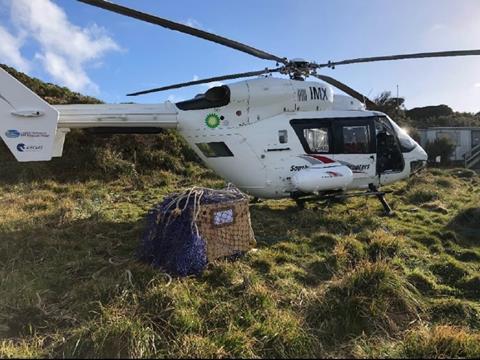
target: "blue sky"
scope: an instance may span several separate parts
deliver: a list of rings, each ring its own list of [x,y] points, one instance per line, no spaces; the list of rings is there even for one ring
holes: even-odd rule
[[[210,76],[261,69],[275,64],[212,43],[114,14],[71,0],[0,0],[0,61],[15,66],[40,79],[61,84],[98,97],[108,102],[132,101],[125,94],[132,91]],[[331,1],[309,0],[244,0],[240,1],[208,0],[197,1],[189,0],[166,1],[152,0],[114,0],[119,3],[225,36],[283,57],[301,57],[319,62],[360,57],[415,52],[466,49],[480,49],[480,0],[406,0],[401,2],[386,0],[341,0]],[[385,89],[395,93],[397,84],[408,108],[444,103],[459,111],[480,112],[480,56],[467,58],[416,60],[340,66],[334,70],[324,69],[326,75],[332,76],[373,98]],[[138,102],[156,102],[185,99],[205,90],[206,85],[134,98]]]

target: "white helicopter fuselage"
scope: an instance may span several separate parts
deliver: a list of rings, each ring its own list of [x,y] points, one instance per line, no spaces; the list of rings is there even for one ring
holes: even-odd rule
[[[217,173],[251,195],[262,198],[283,198],[296,193],[315,192],[340,189],[345,190],[366,188],[371,184],[377,186],[391,183],[408,177],[412,173],[411,162],[425,162],[427,157],[422,148],[411,139],[413,148],[402,154],[403,164],[396,169],[379,173],[377,167],[378,154],[375,148],[374,119],[381,117],[386,118],[385,114],[364,110],[364,105],[351,97],[334,95],[331,87],[322,83],[269,78],[263,78],[229,85],[231,101],[226,106],[199,110],[179,110],[179,131],[202,160]],[[351,130],[364,131],[367,135],[368,151],[347,151],[339,149],[338,137],[342,135],[338,128],[344,124]],[[326,128],[324,149],[313,151],[301,136],[306,127],[310,129]],[[307,172],[302,184],[297,178]],[[210,126],[206,123],[209,117],[214,120]],[[208,144],[215,144],[212,150]],[[186,104],[176,104],[182,108]],[[345,173],[350,169],[352,174]]]
[[[281,198],[337,190],[362,189],[391,183],[408,177],[415,168],[425,164],[427,156],[423,149],[384,114],[365,110],[364,105],[351,97],[334,95],[332,87],[323,83],[264,77],[213,88],[194,99],[174,104],[170,102],[154,105],[129,104],[107,105],[80,105],[50,106],[2,70],[0,74],[0,135],[18,161],[45,161],[62,154],[65,136],[71,128],[123,127],[128,128],[176,128],[207,166],[245,192],[259,198]]]

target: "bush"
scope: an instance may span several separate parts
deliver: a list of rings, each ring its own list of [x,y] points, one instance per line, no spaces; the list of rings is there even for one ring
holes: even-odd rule
[[[455,146],[449,139],[445,138],[439,138],[431,142],[427,142],[425,149],[431,162],[436,162],[436,158],[440,155],[442,165],[446,165],[450,163],[450,158],[455,150]]]

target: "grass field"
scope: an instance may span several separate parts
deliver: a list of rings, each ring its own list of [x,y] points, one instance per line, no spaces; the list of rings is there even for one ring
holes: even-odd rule
[[[357,199],[326,205],[310,204],[302,211],[291,200],[267,201],[250,206],[258,248],[236,262],[217,261],[202,276],[176,279],[136,261],[134,254],[140,238],[146,211],[175,189],[195,185],[222,187],[224,182],[199,165],[189,162],[181,172],[155,171],[148,174],[138,174],[124,169],[115,176],[61,176],[43,176],[42,164],[24,171],[16,165],[2,169],[0,184],[0,357],[384,357],[480,357],[480,177],[472,172],[460,169],[442,170],[434,169],[388,188],[394,192],[388,196],[398,215],[392,218],[382,216],[381,205],[375,200]]]

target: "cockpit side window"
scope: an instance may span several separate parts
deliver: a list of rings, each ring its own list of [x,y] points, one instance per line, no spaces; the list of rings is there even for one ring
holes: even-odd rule
[[[390,123],[397,135],[401,148],[404,153],[412,151],[417,145],[417,143],[401,128],[393,121],[390,119],[388,119]]]
[[[377,146],[377,173],[382,174],[389,172],[399,172],[403,171],[405,165],[400,142],[392,125],[386,117],[378,117],[375,121],[376,138]]]
[[[205,156],[208,158],[232,157],[234,156],[232,152],[228,146],[223,142],[211,142],[209,143],[197,143],[196,145],[203,154]]]

